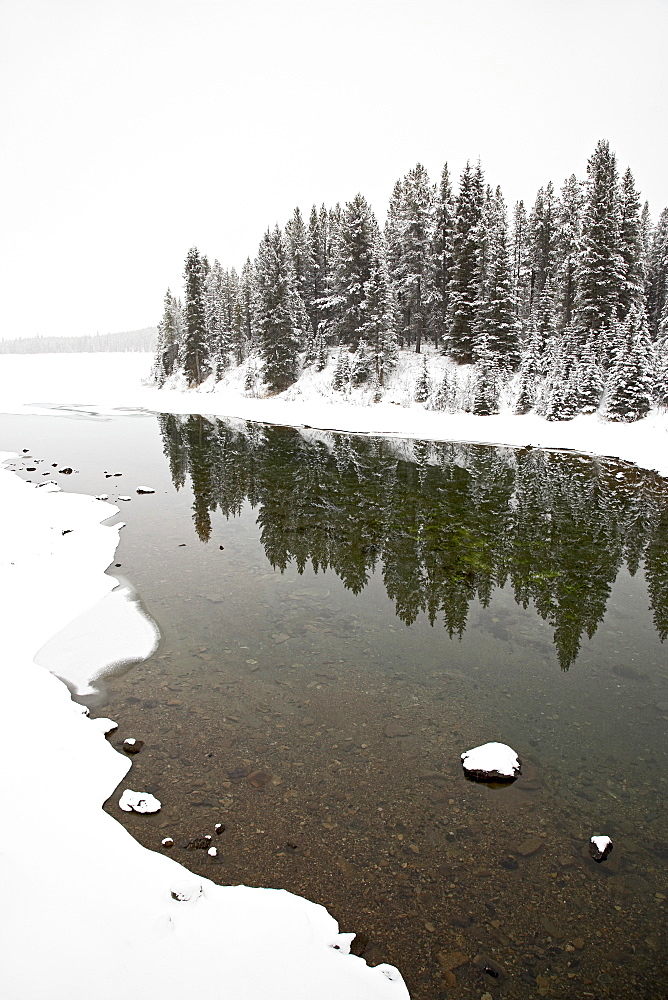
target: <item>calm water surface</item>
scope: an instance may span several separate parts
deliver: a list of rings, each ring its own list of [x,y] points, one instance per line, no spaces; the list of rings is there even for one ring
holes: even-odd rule
[[[120,813],[115,793],[106,807],[145,845],[158,850],[163,836],[174,836],[173,856],[215,881],[284,887],[326,905],[369,962],[388,961],[399,965],[414,997],[533,997],[658,998],[666,995],[667,792],[668,635],[668,483],[628,465],[555,452],[384,440],[222,421],[137,414],[108,419],[81,414],[61,417],[0,417],[0,447],[23,452],[16,468],[34,482],[51,475],[67,490],[133,496],[118,515],[127,522],[112,572],[128,576],[162,632],[156,656],[106,680],[90,709],[118,720],[115,745],[130,735],[146,742],[125,785],[156,793],[164,807],[155,817]],[[459,753],[490,739],[510,743],[523,759],[523,776],[509,788],[493,789],[463,779]],[[615,850],[602,866],[587,858],[587,840],[595,832],[612,836]],[[216,859],[182,845],[224,823]],[[491,961],[501,967],[498,977],[482,970]],[[142,485],[157,490],[147,497],[135,494]]]

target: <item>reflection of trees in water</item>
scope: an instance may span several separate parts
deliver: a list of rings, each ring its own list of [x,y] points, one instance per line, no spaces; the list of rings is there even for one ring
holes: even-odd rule
[[[604,614],[612,584],[624,562],[632,575],[643,562],[656,625],[662,639],[668,635],[668,486],[652,473],[626,467],[622,473],[617,462],[533,449],[518,450],[449,443],[402,442],[341,434],[308,436],[293,429],[170,415],[160,417],[164,448],[177,490],[189,474],[194,493],[193,518],[200,539],[210,539],[211,513],[218,509],[227,517],[238,515],[245,500],[257,507],[261,541],[271,565],[282,570],[293,561],[301,574],[310,560],[315,571],[332,569],[352,592],[359,593],[377,568],[400,618],[409,625],[423,612],[432,624],[441,619],[451,636],[463,633],[470,605],[475,598],[486,607],[495,588],[511,582],[517,602],[526,608],[531,602],[552,627],[561,666],[567,668],[577,655],[583,632],[591,638]]]

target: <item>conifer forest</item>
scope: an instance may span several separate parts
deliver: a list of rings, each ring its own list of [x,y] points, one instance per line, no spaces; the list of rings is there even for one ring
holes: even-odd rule
[[[185,259],[183,299],[166,291],[152,377],[158,386],[175,377],[190,388],[222,377],[235,366],[245,365],[244,388],[248,393],[274,394],[288,389],[305,371],[331,369],[332,395],[365,385],[379,402],[402,350],[425,354],[424,368],[414,387],[415,399],[436,410],[494,414],[504,405],[519,415],[534,411],[552,421],[596,412],[613,421],[638,421],[655,406],[668,406],[668,208],[653,222],[629,167],[622,174],[608,142],[601,139],[589,160],[585,180],[571,174],[558,192],[551,182],[540,188],[531,207],[518,201],[509,218],[501,189],[487,184],[481,164],[467,163],[455,188],[446,164],[436,185],[419,163],[394,185],[383,229],[362,193],[342,206],[312,208],[307,221],[298,207],[283,229],[277,225],[263,234],[255,260],[248,259],[240,271],[212,262],[194,246]],[[436,385],[427,370],[426,356],[435,353],[451,359]]]

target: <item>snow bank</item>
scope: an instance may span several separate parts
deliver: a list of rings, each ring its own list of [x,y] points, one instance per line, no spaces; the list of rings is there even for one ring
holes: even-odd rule
[[[99,523],[110,516],[110,506],[102,501],[29,484],[0,468],[0,597],[2,609],[3,744],[21,750],[5,757],[0,849],[3,908],[2,994],[12,1000],[89,1000],[113,1000],[127,992],[163,1000],[233,998],[237,1000],[342,1000],[402,1000],[409,995],[399,973],[390,966],[367,967],[362,959],[348,955],[351,935],[339,934],[337,923],[324,908],[283,891],[219,886],[193,875],[171,859],[143,848],[100,807],[126,776],[132,761],[114,750],[103,736],[110,720],[96,726],[72,701],[67,686],[33,660],[48,640],[109,595],[116,582],[103,574],[118,543],[118,527]]]
[[[270,423],[391,436],[563,449],[615,457],[668,476],[668,414],[654,412],[643,420],[628,425],[608,422],[595,415],[581,415],[570,421],[549,422],[533,413],[518,417],[507,410],[493,416],[478,416],[468,413],[451,414],[426,410],[422,404],[411,403],[411,387],[422,357],[406,353],[383,403],[370,404],[368,391],[360,390],[349,397],[332,395],[326,384],[332,372],[308,373],[285,393],[264,400],[243,394],[244,366],[229,375],[215,387],[210,381],[195,390],[154,388],[141,384],[150,372],[152,354],[117,354],[5,355],[0,366],[0,411],[5,412],[45,412],[51,406],[94,408],[97,412],[121,408],[234,417]],[[448,362],[435,356],[429,359],[435,373]]]

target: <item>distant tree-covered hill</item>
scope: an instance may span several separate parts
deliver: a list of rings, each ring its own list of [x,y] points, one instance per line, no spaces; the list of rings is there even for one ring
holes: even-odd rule
[[[156,350],[157,334],[157,327],[149,327],[131,331],[104,334],[72,337],[63,336],[59,337],[39,336],[28,338],[0,341],[0,354],[82,353],[107,352],[152,352]]]

